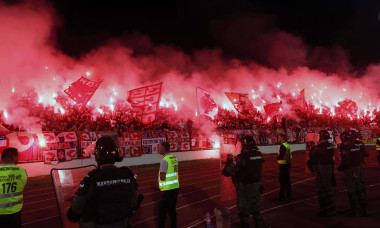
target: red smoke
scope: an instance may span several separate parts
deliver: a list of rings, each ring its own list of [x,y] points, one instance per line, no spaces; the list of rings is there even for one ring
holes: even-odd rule
[[[282,96],[288,94],[298,96],[299,92],[305,88],[306,101],[313,103],[318,109],[322,104],[333,108],[340,101],[347,98],[357,102],[359,110],[369,110],[380,106],[378,86],[380,82],[378,75],[380,67],[375,64],[369,66],[366,73],[359,77],[354,73],[348,74],[350,67],[345,52],[340,49],[315,48],[308,54],[308,47],[301,38],[282,31],[261,29],[262,34],[253,34],[254,38],[251,45],[246,39],[247,50],[258,52],[264,63],[270,63],[275,69],[266,67],[253,61],[223,58],[221,50],[199,50],[189,55],[178,48],[170,46],[153,44],[148,37],[138,34],[112,39],[104,45],[82,55],[80,59],[75,59],[60,52],[54,45],[54,29],[58,22],[53,7],[43,2],[27,1],[27,3],[12,5],[0,4],[0,71],[2,75],[0,87],[0,110],[6,110],[10,116],[18,114],[18,118],[9,118],[9,122],[17,123],[24,120],[23,116],[27,116],[27,110],[16,111],[12,94],[31,90],[36,92],[42,104],[56,105],[54,98],[58,95],[62,95],[64,89],[82,75],[96,81],[105,80],[91,100],[91,105],[110,105],[116,100],[125,100],[128,90],[162,81],[163,85],[162,105],[174,105],[180,110],[185,110],[183,115],[193,115],[197,109],[195,93],[196,85],[206,89],[220,106],[233,109],[224,91],[248,93],[253,105],[263,112],[263,106],[269,103],[279,102]],[[305,67],[306,63],[323,64],[330,61],[335,61],[334,67],[340,67],[344,73],[328,75],[322,72]],[[134,45],[140,50],[145,49],[144,54],[135,54]],[[286,112],[288,108],[284,107],[282,111]]]

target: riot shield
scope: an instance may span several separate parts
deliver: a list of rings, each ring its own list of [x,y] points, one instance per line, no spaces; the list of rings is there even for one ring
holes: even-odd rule
[[[79,168],[57,169],[51,169],[51,179],[52,177],[55,192],[58,206],[59,207],[61,223],[63,228],[75,228],[79,227],[78,223],[73,223],[68,220],[66,215],[69,208],[71,204],[71,202],[75,195],[76,191],[79,187],[81,181],[88,173],[94,169],[96,169],[96,165],[89,165],[91,166],[77,167]]]
[[[236,146],[233,144],[221,144],[220,149],[220,195],[221,201],[224,201],[233,200],[236,198],[235,187],[232,181],[232,177],[226,177],[222,175],[222,171],[225,166],[227,159],[227,155],[231,153],[234,157],[236,155],[235,150],[236,152]]]

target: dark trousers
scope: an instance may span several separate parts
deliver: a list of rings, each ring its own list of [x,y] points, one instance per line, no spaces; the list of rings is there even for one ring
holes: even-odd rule
[[[353,166],[355,167],[350,167],[345,170],[342,174],[342,178],[346,186],[348,191],[349,201],[352,211],[355,212],[358,210],[358,203],[364,213],[366,213],[367,202],[367,198],[366,185],[364,181],[363,172],[362,166]]]
[[[291,164],[280,164],[279,167],[279,173],[280,189],[279,198],[284,199],[285,195],[285,191],[288,199],[292,198],[291,197],[291,189],[290,172]]]
[[[179,189],[175,189],[171,190],[163,191],[163,194],[159,203],[159,207],[158,218],[159,228],[164,228],[165,226],[166,215],[167,213],[170,217],[170,227],[172,228],[176,228],[177,226],[177,217],[176,208],[177,198],[179,191]]]
[[[264,223],[262,217],[260,213],[260,200],[261,196],[260,189],[260,182],[254,182],[256,183],[246,184],[238,183],[236,186],[237,203],[237,207],[239,211],[239,215],[242,228],[247,228],[251,227],[250,215],[252,215],[255,223],[255,228],[264,228]]]
[[[13,214],[4,215],[0,215],[0,227],[3,228],[21,228],[21,211]]]
[[[316,168],[316,184],[318,191],[317,190],[318,195],[318,199],[321,211],[325,211],[329,210],[332,212],[336,211],[335,210],[335,202],[333,188],[332,190],[333,184],[333,174],[334,170],[332,164],[325,164],[327,165],[318,164]]]

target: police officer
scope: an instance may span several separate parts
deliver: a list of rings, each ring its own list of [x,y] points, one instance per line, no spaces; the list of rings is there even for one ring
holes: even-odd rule
[[[351,212],[347,215],[350,217],[359,217],[360,215],[365,216],[367,213],[366,190],[366,186],[364,182],[363,173],[363,169],[362,165],[363,161],[363,154],[360,149],[352,143],[352,135],[348,132],[343,132],[340,136],[342,143],[340,148],[341,154],[341,163],[338,168],[338,171],[342,171],[342,178],[348,190],[349,201],[351,209]],[[358,205],[359,203],[361,211],[359,211]]]
[[[359,135],[357,131],[351,130],[350,133],[351,134],[351,138],[352,142],[355,147],[360,149],[360,152],[363,158],[365,157],[369,157],[369,153],[366,151],[365,146],[363,142],[359,140]],[[364,159],[362,162],[365,164],[365,163]]]
[[[158,218],[159,228],[165,228],[166,213],[170,216],[170,226],[173,228],[177,227],[177,217],[176,208],[177,198],[179,191],[178,161],[178,159],[173,155],[168,155],[170,148],[170,144],[166,142],[161,142],[159,149],[160,154],[165,156],[161,161],[159,173],[158,178],[159,188],[163,193],[159,205]]]
[[[25,185],[27,181],[27,175],[25,169],[21,167],[15,166],[18,162],[18,150],[15,148],[7,148],[2,151],[1,158],[2,164],[0,164],[0,228],[21,228],[21,212],[23,205],[23,192]]]
[[[116,168],[113,163],[122,161],[122,157],[120,157],[117,147],[111,138],[107,137],[102,137],[96,142],[95,153],[95,158],[98,164],[98,168],[92,171],[83,179],[67,214],[68,219],[73,222],[79,222],[80,227],[130,227],[129,219],[134,209],[136,209],[142,200],[142,194],[137,198],[137,183],[133,171],[127,167]]]
[[[240,222],[242,227],[250,227],[251,223],[249,216],[253,215],[256,228],[261,228],[265,226],[260,212],[260,200],[263,188],[260,184],[262,169],[262,164],[264,160],[261,153],[256,146],[256,143],[252,136],[244,136],[242,139],[242,148],[241,153],[236,157],[236,161],[233,161],[232,157],[230,156],[222,172],[223,175],[228,177],[231,176],[236,188],[237,202],[237,207],[239,211]]]
[[[310,159],[309,161],[312,167],[311,172],[316,171],[316,182],[318,197],[319,204],[320,206],[320,210],[317,215],[323,217],[332,216],[336,214],[335,209],[335,205],[334,194],[332,188],[334,184],[334,150],[334,146],[327,141],[330,139],[330,135],[328,131],[323,130],[319,132],[319,144],[311,150],[310,155]]]
[[[285,198],[285,191],[288,200],[292,200],[291,193],[291,188],[290,171],[292,159],[291,149],[290,145],[286,142],[286,135],[283,133],[279,133],[278,136],[278,140],[281,144],[278,152],[277,160],[279,165],[279,174],[280,188],[279,197],[275,200],[278,202],[282,202]]]
[[[377,133],[376,147],[377,153],[378,153],[377,158],[379,165],[379,169],[380,167],[380,132]]]

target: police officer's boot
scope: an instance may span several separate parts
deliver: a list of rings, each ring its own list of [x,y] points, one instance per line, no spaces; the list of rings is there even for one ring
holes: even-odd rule
[[[255,228],[264,228],[264,223],[262,217],[261,219],[257,219],[256,221],[256,219],[254,220]]]
[[[326,201],[324,198],[324,197],[319,196],[318,199],[320,207],[320,211],[317,214],[318,217],[327,217],[327,213],[326,206],[327,208]]]
[[[327,216],[330,216],[328,217],[332,216],[336,216],[337,215],[336,210],[334,205],[330,206],[327,210]]]
[[[346,216],[351,217],[360,217],[359,211],[357,205],[356,199],[350,196],[349,197],[349,201],[351,209],[351,213],[350,211],[349,214]]]
[[[361,199],[360,198],[359,203],[361,210],[361,214],[362,216],[366,216],[368,215],[367,212],[367,204],[366,199]]]

